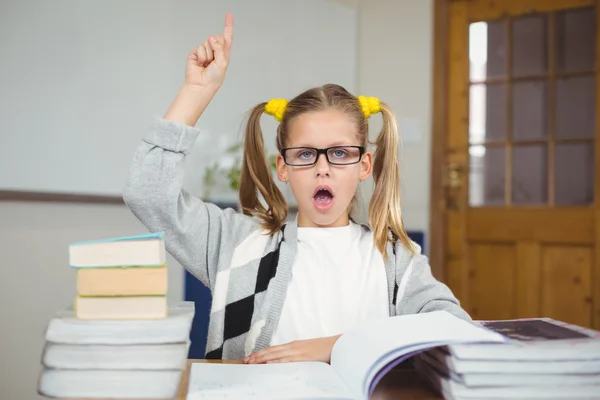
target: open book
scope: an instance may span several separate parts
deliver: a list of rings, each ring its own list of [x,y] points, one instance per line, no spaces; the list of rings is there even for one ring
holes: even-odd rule
[[[334,345],[330,364],[318,362],[304,362],[258,365],[193,363],[190,373],[187,400],[214,399],[222,397],[252,399],[341,399],[355,400],[368,398],[379,381],[388,371],[403,361],[424,350],[439,346],[463,343],[503,343],[507,341],[506,337],[473,323],[462,320],[444,311],[392,317],[371,322],[367,325],[343,334]]]

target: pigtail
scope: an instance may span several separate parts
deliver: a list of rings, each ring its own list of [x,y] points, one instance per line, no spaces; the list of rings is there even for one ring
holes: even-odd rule
[[[275,184],[267,158],[260,124],[260,118],[264,111],[266,103],[260,103],[251,111],[248,121],[245,134],[243,159],[240,179],[239,198],[243,214],[254,216],[262,220],[262,227],[272,234],[278,231],[287,218],[287,204],[282,193]],[[265,201],[267,209],[261,202],[258,196],[259,191]]]
[[[390,237],[387,229],[391,230],[392,237],[398,240],[414,253],[414,247],[403,226],[400,202],[400,183],[398,153],[398,131],[395,118],[391,110],[387,104],[381,102],[381,110],[383,121],[382,129],[377,138],[373,164],[373,174],[375,182],[375,188],[369,206],[369,222],[373,232],[376,246],[382,254],[386,255],[386,245]]]

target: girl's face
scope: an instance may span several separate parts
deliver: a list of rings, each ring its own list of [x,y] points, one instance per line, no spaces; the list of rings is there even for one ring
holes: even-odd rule
[[[307,166],[288,166],[280,154],[277,159],[277,174],[280,181],[288,182],[298,203],[298,227],[335,227],[344,226],[349,223],[348,210],[349,205],[354,196],[359,181],[368,177],[372,169],[372,154],[368,152],[359,157],[358,149],[337,147],[327,152],[331,162],[349,162],[355,160],[359,161],[349,165],[333,165],[328,162],[325,154],[318,154],[316,164]],[[290,122],[286,149],[301,147],[323,149],[338,146],[361,146],[353,121],[342,112],[335,110],[303,113]],[[287,163],[308,164],[315,160],[315,152],[309,149],[291,149],[286,152]]]

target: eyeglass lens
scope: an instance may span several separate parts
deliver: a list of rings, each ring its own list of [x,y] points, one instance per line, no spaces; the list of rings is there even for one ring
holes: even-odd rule
[[[347,146],[339,146],[337,147],[328,148],[326,153],[329,163],[337,165],[343,165],[352,164],[358,162],[360,158],[360,148]],[[286,150],[286,162],[290,165],[294,165],[298,166],[305,165],[311,165],[315,163],[317,159],[317,150],[313,148],[293,148]]]

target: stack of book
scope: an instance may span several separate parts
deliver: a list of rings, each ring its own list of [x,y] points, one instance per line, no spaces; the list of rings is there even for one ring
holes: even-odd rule
[[[192,302],[169,303],[167,299],[168,283],[163,232],[145,235],[131,236],[76,243],[69,245],[69,263],[77,272],[77,293],[72,306],[60,311],[50,320],[45,333],[45,344],[42,356],[42,367],[38,388],[40,394],[51,397],[74,398],[167,398],[175,397],[182,373],[185,369],[190,342],[189,335],[195,310]]]
[[[424,378],[445,398],[460,399],[527,399],[531,398],[556,399],[600,399],[600,332],[548,318],[532,318],[494,321],[477,321],[476,324],[507,337],[507,343],[462,343],[432,348],[415,358],[414,365]]]
[[[163,233],[152,234],[75,243],[69,246],[69,259],[71,267],[77,269],[77,296],[75,300],[75,312],[78,319],[136,319],[165,318],[167,311],[167,271]]]

